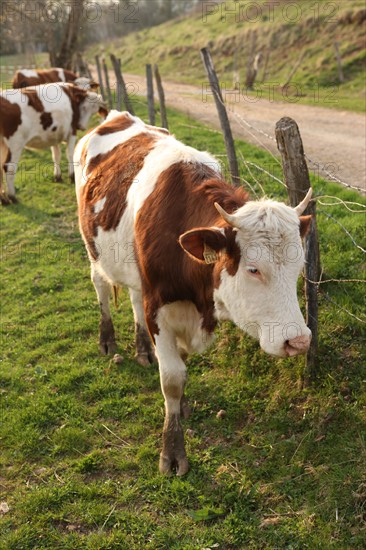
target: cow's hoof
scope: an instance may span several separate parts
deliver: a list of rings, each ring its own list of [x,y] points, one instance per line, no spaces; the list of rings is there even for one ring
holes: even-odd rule
[[[75,174],[71,174],[73,175],[69,175],[69,177],[70,183],[74,184],[75,182]]]
[[[188,460],[186,456],[181,457],[177,458],[175,456],[171,456],[167,457],[160,454],[159,469],[160,473],[166,475],[170,476],[175,469],[177,476],[183,476],[188,472],[189,468]]]
[[[136,354],[135,357],[138,363],[143,366],[149,366],[152,364],[156,364],[157,362],[157,358],[154,352],[148,353],[143,352],[145,353]]]
[[[148,366],[151,364],[148,354],[140,354],[135,356],[138,363],[143,366]]]
[[[106,342],[100,342],[99,345],[99,349],[101,354],[104,355],[112,355],[116,354],[117,346],[115,341],[108,341]]]
[[[2,205],[6,206],[11,204],[12,202],[11,198],[5,193],[1,193],[0,196],[0,201]]]
[[[62,181],[62,176],[60,175],[58,176],[54,176],[54,182],[59,183],[63,182]]]

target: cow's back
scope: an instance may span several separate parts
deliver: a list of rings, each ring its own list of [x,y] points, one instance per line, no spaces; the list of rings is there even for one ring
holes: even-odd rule
[[[60,68],[52,68],[47,70],[22,69],[17,71],[13,79],[12,84],[12,88],[21,88],[49,83],[60,82],[74,82],[77,76],[74,72]]]

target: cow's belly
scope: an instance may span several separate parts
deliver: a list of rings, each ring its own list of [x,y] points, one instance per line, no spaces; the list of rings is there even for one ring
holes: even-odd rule
[[[95,247],[98,253],[98,257],[97,262],[93,261],[95,267],[110,283],[129,287],[137,290],[141,290],[141,281],[134,250],[133,226],[129,216],[125,214],[122,219],[116,230],[105,231],[99,226],[95,240]]]
[[[196,352],[201,353],[214,341],[214,334],[202,329],[202,316],[198,311],[196,307],[192,302],[186,301],[177,301],[173,303],[165,305],[159,310],[158,317],[158,327],[161,323],[170,328],[175,335],[178,347],[182,350],[190,354]]]
[[[63,132],[54,132],[45,136],[38,136],[34,137],[29,141],[27,142],[26,147],[29,148],[40,149],[44,149],[58,144],[65,140],[65,136],[64,136]]]

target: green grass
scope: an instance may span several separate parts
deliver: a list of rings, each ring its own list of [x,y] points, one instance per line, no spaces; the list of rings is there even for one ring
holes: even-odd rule
[[[15,71],[21,68],[29,68],[34,65],[37,68],[49,67],[48,53],[39,53],[35,54],[0,55],[0,77],[2,87],[11,86],[11,82],[13,78]]]
[[[188,363],[189,379],[187,393],[194,412],[185,424],[187,450],[192,470],[183,478],[159,476],[157,468],[163,420],[163,404],[157,367],[144,368],[134,361],[133,321],[126,291],[122,294],[120,308],[113,313],[123,365],[97,354],[98,308],[89,275],[89,266],[78,231],[74,190],[70,183],[53,184],[50,167],[40,176],[42,165],[51,161],[50,152],[25,151],[16,180],[19,204],[1,210],[1,339],[0,388],[1,408],[0,501],[8,503],[9,511],[0,515],[0,548],[5,550],[54,549],[198,550],[203,548],[236,549],[359,549],[364,547],[366,502],[366,414],[364,325],[329,302],[324,294],[359,317],[363,316],[363,284],[325,283],[320,290],[320,347],[316,382],[308,388],[302,388],[303,359],[276,360],[265,355],[256,343],[229,323],[220,326],[216,342],[208,353],[191,357]],[[364,278],[363,256],[340,227],[324,214],[335,216],[360,244],[364,235],[362,215],[348,212],[343,206],[319,206],[319,230],[322,264],[326,278]],[[222,137],[182,115],[169,109],[170,129],[188,144],[223,155]],[[238,140],[237,148],[249,159],[281,177],[280,167],[264,152]],[[313,177],[316,194],[331,194],[348,201],[366,202],[358,195]],[[285,198],[283,186],[256,173],[269,196]],[[135,103],[140,115],[147,116],[144,102]],[[259,193],[259,185],[243,170],[243,174]],[[224,418],[215,417],[220,408],[227,412]]]
[[[256,87],[261,91],[264,97],[268,97],[270,85],[275,99],[287,101],[291,99],[296,103],[359,111],[365,111],[365,69],[364,26],[358,21],[365,3],[361,0],[338,0],[334,2],[306,0],[297,3],[275,2],[271,9],[266,1],[234,3],[230,0],[224,3],[227,11],[222,11],[218,2],[204,3],[207,9],[213,10],[212,15],[203,16],[201,9],[196,14],[172,20],[161,25],[133,33],[106,43],[94,44],[87,51],[88,58],[94,64],[94,55],[112,53],[121,57],[123,71],[143,75],[146,63],[158,63],[162,78],[201,86],[207,79],[200,55],[200,48],[209,45],[215,66],[221,82],[225,84],[227,89],[232,89],[234,67],[238,71],[242,93],[245,94],[245,72],[252,40],[250,34],[254,29],[257,33],[256,52],[262,52],[264,59],[269,51],[266,75],[264,75],[265,60],[259,71]],[[335,40],[339,43],[345,82],[339,85],[334,46]],[[306,53],[304,59],[292,78],[290,87],[282,92],[282,87],[302,53]],[[109,55],[105,58],[110,65]]]

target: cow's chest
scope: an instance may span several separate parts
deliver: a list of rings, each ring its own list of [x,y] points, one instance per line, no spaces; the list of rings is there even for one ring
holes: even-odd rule
[[[202,327],[203,318],[193,303],[188,301],[176,301],[176,302],[162,306],[159,311],[157,317],[157,326],[161,324],[168,328],[175,335],[178,347],[184,352],[189,354],[197,352],[202,353],[214,341],[214,334],[207,331]]]

